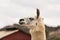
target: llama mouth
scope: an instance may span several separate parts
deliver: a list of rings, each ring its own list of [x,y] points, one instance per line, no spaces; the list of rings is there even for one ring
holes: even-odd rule
[[[20,25],[21,23],[21,25],[26,23],[22,22],[19,22]]]

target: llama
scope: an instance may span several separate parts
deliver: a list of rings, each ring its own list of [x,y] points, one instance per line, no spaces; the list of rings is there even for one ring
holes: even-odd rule
[[[20,19],[19,22],[20,25],[26,27],[30,29],[29,31],[31,35],[31,40],[46,40],[45,28],[42,17],[40,16],[39,18],[40,13],[38,8],[37,11],[37,16],[33,18],[34,17]]]

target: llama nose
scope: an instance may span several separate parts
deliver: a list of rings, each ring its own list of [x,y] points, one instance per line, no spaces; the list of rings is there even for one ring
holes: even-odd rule
[[[24,21],[24,19],[20,19],[20,21]]]

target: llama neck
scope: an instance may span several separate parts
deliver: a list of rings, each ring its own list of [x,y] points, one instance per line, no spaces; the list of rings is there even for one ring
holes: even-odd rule
[[[32,32],[31,30],[30,34],[31,32],[31,40],[46,40],[45,37],[45,32],[37,31]]]
[[[30,32],[31,36],[31,40],[46,40],[45,28],[42,18],[40,18],[37,20],[37,25],[34,24],[36,21],[32,22],[34,25],[32,25],[33,29],[31,27]]]

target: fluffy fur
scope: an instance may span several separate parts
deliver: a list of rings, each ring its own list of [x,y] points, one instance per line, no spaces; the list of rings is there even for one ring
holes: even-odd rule
[[[25,18],[25,20],[20,21],[19,23],[24,23],[19,25],[24,26],[30,29],[29,31],[31,35],[31,40],[46,40],[45,28],[42,17],[40,16],[41,17],[36,18],[38,17],[33,18],[35,19],[31,21],[29,18]],[[38,12],[36,13],[39,13],[39,10],[37,10]],[[23,18],[23,19],[24,19],[24,18]]]
[[[32,21],[30,25],[28,25],[32,28],[30,28],[31,40],[46,40],[45,29],[45,27],[42,19],[41,16],[38,20]]]

